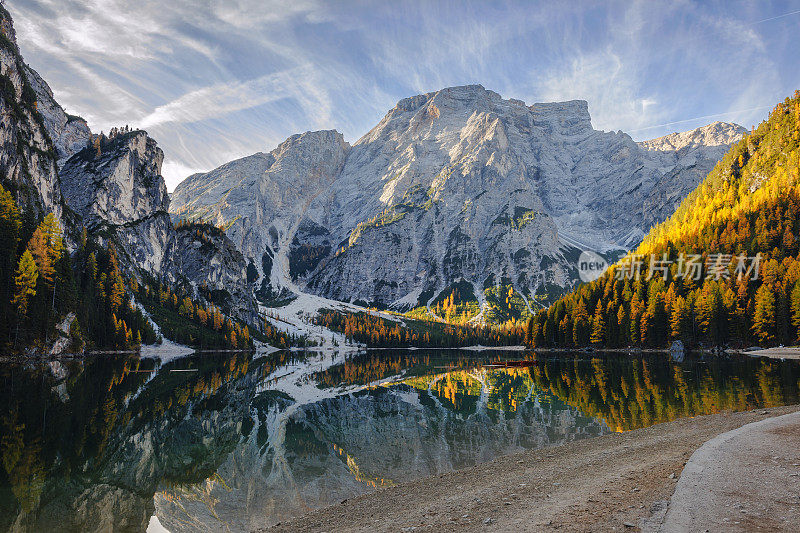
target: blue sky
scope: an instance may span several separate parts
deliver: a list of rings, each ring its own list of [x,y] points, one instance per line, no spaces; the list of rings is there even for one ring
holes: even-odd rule
[[[800,87],[800,0],[792,2],[511,2],[385,1],[381,2],[238,0],[7,0],[24,57],[50,84],[59,102],[71,113],[85,117],[95,132],[126,124],[147,129],[165,151],[164,175],[170,190],[191,172],[208,170],[237,157],[271,149],[294,132],[336,128],[352,143],[369,130],[400,98],[449,86],[478,83],[503,95],[532,103],[580,98],[588,100],[594,128],[626,131],[639,140],[698,127],[714,120],[735,121],[748,127],[763,120],[773,105]]]

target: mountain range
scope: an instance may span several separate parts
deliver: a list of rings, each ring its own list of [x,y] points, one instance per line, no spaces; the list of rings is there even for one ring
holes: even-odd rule
[[[404,310],[427,305],[456,286],[484,305],[492,287],[514,288],[528,310],[573,286],[577,279],[576,261],[581,250],[593,250],[613,259],[639,243],[650,226],[664,220],[746,130],[738,125],[717,122],[702,128],[638,143],[625,133],[593,130],[586,101],[526,104],[474,85],[450,88],[401,100],[375,127],[351,146],[335,131],[308,132],[292,136],[269,153],[258,153],[226,164],[210,172],[192,175],[176,187],[169,210],[175,217],[206,220],[222,227],[258,273],[257,289],[262,301],[281,298],[299,289],[334,299]]]
[[[692,131],[637,143],[627,133],[594,130],[586,101],[526,104],[472,84],[402,99],[376,126],[351,146],[336,130],[295,134],[268,153],[257,153],[185,179],[169,197],[161,173],[163,153],[145,131],[121,127],[107,134],[93,134],[83,119],[66,114],[43,79],[21,58],[10,16],[4,9],[0,19],[0,107],[2,112],[0,180],[31,222],[52,211],[61,224],[67,249],[75,251],[83,229],[103,246],[113,242],[123,270],[129,277],[152,279],[189,290],[193,295],[216,294],[214,305],[242,322],[257,323],[258,304],[272,305],[306,292],[337,300],[400,310],[429,309],[433,302],[457,291],[461,300],[474,303],[473,320],[495,321],[526,316],[569,290],[577,281],[576,259],[582,250],[593,250],[612,261],[640,242],[650,226],[664,220],[746,130],[736,125],[717,122]],[[181,219],[210,222],[225,231],[208,235],[174,223]]]

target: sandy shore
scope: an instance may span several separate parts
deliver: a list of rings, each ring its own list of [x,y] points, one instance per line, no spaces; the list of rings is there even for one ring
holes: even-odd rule
[[[725,413],[680,420],[634,431],[604,436],[504,457],[475,467],[403,484],[349,500],[338,505],[314,511],[293,521],[277,525],[267,531],[635,531],[641,528],[652,529],[663,518],[684,466],[695,450],[714,437],[752,422],[800,410],[800,406],[786,407],[737,413]]]
[[[767,357],[777,359],[800,359],[800,347],[777,347],[760,350],[741,352],[745,354],[756,357]]]

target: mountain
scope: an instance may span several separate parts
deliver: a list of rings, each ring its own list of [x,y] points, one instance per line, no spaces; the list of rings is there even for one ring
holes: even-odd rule
[[[526,315],[535,305],[532,300],[549,301],[576,283],[576,260],[582,249],[596,250],[612,260],[639,242],[651,225],[664,219],[745,130],[737,125],[717,123],[689,132],[637,144],[623,132],[604,132],[593,129],[586,101],[526,104],[474,85],[450,88],[402,100],[366,135],[350,147],[336,131],[310,132],[293,136],[268,154],[261,153],[231,162],[211,172],[190,176],[174,190],[170,211],[174,217],[209,220],[222,227],[258,272],[259,297],[264,301],[302,290],[337,299],[406,309],[427,305],[457,289],[495,314],[504,306]]]
[[[61,331],[73,331],[70,326],[85,294],[75,294],[74,288],[86,280],[74,280],[71,271],[81,271],[89,257],[86,240],[92,250],[92,262],[109,250],[113,273],[118,267],[128,280],[138,280],[154,287],[164,284],[180,295],[204,306],[222,310],[226,315],[251,324],[257,323],[257,305],[247,281],[245,258],[224,234],[196,227],[175,228],[168,213],[170,200],[160,171],[164,153],[145,132],[115,127],[108,135],[92,133],[83,119],[67,114],[55,100],[48,84],[21,58],[10,14],[0,6],[0,111],[4,119],[0,125],[0,191],[3,207],[0,213],[0,239],[8,258],[0,269],[0,318],[9,324],[24,321],[26,306],[11,305],[11,278],[26,249],[37,259],[35,268],[43,276],[31,277],[32,308],[27,314],[28,322],[44,321],[45,327],[38,334],[45,340],[52,335],[53,319],[68,315]],[[122,338],[134,341],[137,332],[124,323]],[[71,260],[71,268],[59,264],[63,255]],[[118,326],[118,301],[111,314]],[[49,272],[54,264],[57,271],[55,282]],[[40,251],[47,250],[51,256],[46,261]],[[85,332],[90,325],[83,323],[79,329]],[[44,240],[31,239],[38,235],[46,235]],[[105,281],[113,285],[115,281],[106,276]],[[44,289],[52,295],[44,299]],[[51,317],[51,306],[58,316]],[[61,251],[62,240],[66,254]]]
[[[674,339],[693,346],[736,346],[790,344],[800,339],[800,174],[800,90],[775,107],[768,119],[730,148],[704,180],[683,201],[671,217],[652,228],[637,249],[598,280],[582,286],[530,320],[528,341],[535,346],[566,346],[592,343],[608,346],[636,345],[662,347]],[[647,148],[669,151],[692,149],[690,135],[679,135],[651,141]],[[636,262],[640,261],[641,276],[636,276]],[[720,149],[728,138],[720,137]],[[692,262],[699,270],[689,269]]]

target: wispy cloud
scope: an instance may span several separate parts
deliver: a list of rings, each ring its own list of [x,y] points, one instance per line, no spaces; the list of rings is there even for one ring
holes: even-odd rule
[[[330,102],[317,92],[318,99],[308,88],[304,87],[305,83],[313,74],[313,66],[307,65],[242,82],[236,81],[225,84],[219,84],[194,90],[168,103],[157,107],[149,114],[140,120],[138,125],[145,128],[172,122],[187,124],[227,115],[232,112],[256,107],[285,98],[295,97],[308,100],[308,94],[327,119]]]
[[[148,129],[166,152],[164,171],[170,189],[189,172],[210,169],[234,157],[269,150],[294,132],[336,127],[352,142],[368,130],[398,100],[412,94],[458,84],[479,83],[506,96],[532,101],[587,99],[596,128],[630,131],[637,139],[661,135],[674,129],[696,127],[712,115],[749,125],[764,116],[768,107],[800,85],[800,70],[795,49],[800,2],[729,2],[714,4],[683,2],[535,3],[519,1],[410,0],[405,2],[238,0],[137,0],[15,0],[8,7],[16,21],[19,41],[27,61],[50,82],[58,100],[71,112],[85,116],[95,131],[126,123]]]

